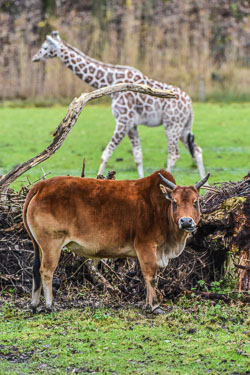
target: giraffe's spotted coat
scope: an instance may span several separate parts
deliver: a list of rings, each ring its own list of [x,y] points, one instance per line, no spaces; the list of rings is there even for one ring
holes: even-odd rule
[[[137,165],[139,177],[143,177],[142,155],[137,126],[141,124],[151,127],[157,126],[163,124],[168,142],[168,165],[167,170],[171,171],[179,157],[178,142],[180,139],[189,150],[188,141],[188,136],[192,131],[193,114],[191,98],[179,88],[150,79],[133,67],[106,64],[91,58],[62,40],[57,32],[52,32],[32,60],[35,61],[43,60],[53,57],[57,57],[76,75],[94,88],[100,88],[119,83],[126,82],[131,83],[135,82],[159,89],[165,89],[174,91],[178,99],[164,99],[131,92],[116,93],[111,95],[112,101],[112,112],[116,121],[116,127],[112,138],[102,154],[102,162],[98,174],[103,174],[106,165],[113,152],[126,134],[128,134],[133,150],[134,158]],[[201,177],[205,177],[205,171],[203,165],[201,148],[194,144],[194,159],[198,167]]]

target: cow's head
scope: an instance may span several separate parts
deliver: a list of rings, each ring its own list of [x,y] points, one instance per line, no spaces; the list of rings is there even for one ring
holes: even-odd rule
[[[209,174],[204,178],[193,186],[178,186],[164,177],[159,173],[160,177],[164,183],[164,185],[160,184],[161,191],[162,191],[166,199],[171,201],[170,213],[174,223],[182,230],[188,232],[192,232],[196,227],[200,219],[199,195],[199,191],[202,185],[206,183],[210,175]]]
[[[50,58],[57,57],[58,55],[58,51],[60,47],[62,42],[60,37],[57,31],[52,31],[51,34],[46,36],[46,39],[37,53],[33,56],[32,61],[33,62],[43,61]]]

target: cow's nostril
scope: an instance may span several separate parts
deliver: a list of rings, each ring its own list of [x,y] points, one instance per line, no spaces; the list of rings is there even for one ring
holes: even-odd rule
[[[192,218],[188,217],[182,217],[181,219],[180,217],[179,224],[182,228],[192,227],[194,226],[194,222]]]
[[[192,223],[193,219],[188,217],[182,217],[180,220],[181,223]]]

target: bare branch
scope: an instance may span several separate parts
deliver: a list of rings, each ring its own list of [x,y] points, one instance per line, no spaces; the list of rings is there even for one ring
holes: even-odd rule
[[[2,193],[6,192],[10,184],[14,181],[21,175],[33,167],[39,164],[47,159],[61,147],[69,133],[75,124],[84,106],[90,101],[103,96],[113,94],[118,92],[131,91],[158,97],[163,98],[176,98],[176,96],[171,90],[157,90],[143,85],[128,83],[121,83],[96,90],[89,93],[82,93],[79,98],[74,98],[69,107],[66,115],[53,134],[54,138],[48,147],[38,155],[12,169],[12,170],[0,179],[0,197]]]

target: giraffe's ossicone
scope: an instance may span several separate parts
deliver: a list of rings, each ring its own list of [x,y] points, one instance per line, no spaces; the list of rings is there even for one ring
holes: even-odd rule
[[[112,95],[112,111],[116,121],[116,127],[112,138],[102,154],[101,163],[98,174],[103,174],[106,165],[113,152],[127,133],[130,140],[136,165],[138,170],[138,174],[141,179],[144,176],[141,146],[138,134],[137,126],[141,124],[150,127],[158,126],[163,124],[168,142],[168,158],[167,171],[171,171],[179,157],[178,140],[182,141],[185,146],[189,151],[197,165],[201,177],[204,178],[205,174],[202,157],[202,149],[195,144],[192,132],[193,114],[191,98],[183,91],[179,88],[150,79],[138,70],[130,66],[126,66],[106,64],[100,61],[93,59],[61,39],[57,31],[53,31],[47,38],[33,58],[33,62],[44,60],[55,57],[59,58],[74,74],[94,88],[99,88],[125,82],[143,84],[158,89],[170,89],[177,94],[177,99],[166,99],[154,97],[132,92],[125,92],[117,93]]]

